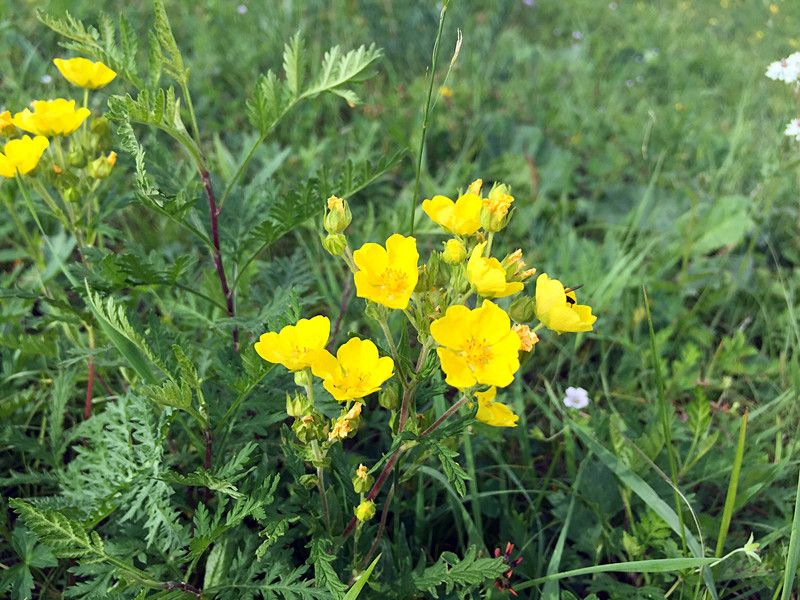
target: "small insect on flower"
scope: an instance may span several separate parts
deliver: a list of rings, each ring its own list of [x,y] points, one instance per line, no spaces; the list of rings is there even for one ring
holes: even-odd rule
[[[448,384],[457,388],[464,389],[480,384],[504,387],[511,383],[519,366],[520,339],[511,329],[510,318],[504,310],[489,300],[484,300],[481,306],[471,310],[462,304],[448,307],[444,317],[434,320],[430,327],[431,335],[438,344],[437,353]]]
[[[312,360],[312,370],[314,375],[322,379],[324,388],[339,402],[362,398],[380,390],[382,384],[394,374],[394,361],[389,357],[380,357],[376,346],[372,341],[352,338],[338,349],[336,356],[323,349],[316,352]]]
[[[590,399],[587,391],[583,388],[568,387],[565,391],[565,396],[562,402],[569,408],[580,410],[587,407],[590,402]]]
[[[800,75],[800,52],[795,52],[787,57],[772,63],[767,67],[766,76],[770,79],[787,83],[793,83],[797,82]]]
[[[495,580],[495,587],[501,591],[507,591],[514,596],[518,595],[512,586],[510,581],[513,575],[513,570],[521,564],[524,559],[520,556],[511,560],[511,556],[514,550],[514,545],[508,542],[503,553],[500,548],[496,548],[494,552],[495,558],[502,558],[504,563],[508,564],[508,569],[503,573],[501,577]]]
[[[272,363],[281,364],[291,371],[299,371],[311,367],[311,361],[314,354],[326,347],[330,333],[330,322],[328,318],[323,316],[316,316],[311,319],[301,319],[294,325],[290,325],[281,329],[279,333],[269,332],[262,334],[254,347],[259,356],[265,360]]]
[[[393,309],[405,309],[418,282],[418,264],[419,256],[415,238],[394,234],[387,239],[385,248],[375,243],[367,243],[353,253],[353,259],[358,270],[354,276],[357,296]]]
[[[478,401],[478,409],[475,416],[477,420],[487,425],[495,427],[517,427],[517,422],[519,417],[505,404],[496,401],[497,388],[494,385],[487,390],[482,392],[476,392],[475,395]]]
[[[0,153],[0,176],[7,178],[14,178],[17,173],[24,175],[33,170],[37,165],[42,155],[49,144],[48,139],[40,135],[33,138],[25,134],[21,139],[15,139],[8,142],[4,145],[3,153]]]
[[[64,136],[72,133],[79,128],[91,112],[85,107],[75,108],[76,101],[59,98],[52,100],[38,100],[32,102],[33,111],[27,108],[13,116],[13,123],[20,129],[37,135],[50,136]]]
[[[70,59],[55,58],[53,62],[63,77],[72,84],[79,87],[93,90],[104,87],[116,77],[117,73],[101,62],[94,62],[82,57],[77,57]]]
[[[591,306],[578,304],[574,289],[567,290],[559,280],[552,279],[544,273],[537,278],[535,297],[537,318],[549,329],[558,333],[591,331],[597,318],[592,314]]]

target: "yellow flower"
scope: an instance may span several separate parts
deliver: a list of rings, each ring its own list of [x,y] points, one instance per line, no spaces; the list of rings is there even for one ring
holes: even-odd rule
[[[418,262],[419,256],[416,245],[416,239],[412,237],[405,237],[399,234],[394,234],[387,239],[385,249],[377,243],[367,243],[353,253],[353,259],[359,270],[354,275],[357,296],[394,309],[405,309],[417,284],[418,278]]]
[[[521,345],[520,350],[524,352],[530,352],[535,344],[538,343],[539,339],[538,335],[530,329],[527,325],[521,324],[515,324],[512,329],[517,334],[520,339]]]
[[[505,404],[495,401],[497,389],[493,386],[483,392],[476,392],[475,395],[478,401],[478,409],[475,417],[477,420],[494,427],[517,427],[517,422],[519,417]]]
[[[327,201],[327,206],[328,210],[324,218],[323,224],[326,231],[332,235],[340,234],[345,230],[352,220],[352,214],[348,204],[345,200],[336,196],[330,196]]]
[[[536,305],[536,316],[546,327],[558,333],[591,331],[597,317],[592,314],[590,305],[578,305],[574,291],[566,291],[560,280],[550,279],[548,275],[544,273],[537,278],[535,295]]]
[[[22,138],[9,141],[5,144],[3,152],[0,156],[0,176],[8,178],[14,178],[17,172],[23,175],[27,174],[36,167],[43,153],[50,143],[44,136],[37,136],[33,138],[25,134]]]
[[[317,351],[312,360],[312,373],[323,380],[323,387],[339,402],[362,398],[379,390],[382,384],[393,375],[394,363],[390,357],[380,357],[376,346],[372,341],[353,338],[339,348],[335,357],[325,349]]]
[[[422,208],[429,218],[455,235],[472,235],[481,227],[480,217],[482,202],[479,194],[468,192],[462,195],[454,202],[450,198],[440,195],[436,195],[431,199],[427,199],[422,202]]]
[[[509,296],[522,290],[525,285],[521,282],[507,282],[506,277],[506,270],[496,258],[482,256],[488,242],[482,242],[473,249],[467,267],[467,276],[470,283],[481,297],[498,298]]]
[[[444,250],[442,253],[442,258],[445,263],[452,265],[460,264],[466,257],[466,248],[463,241],[457,238],[450,238],[445,244]]]
[[[365,500],[359,504],[354,511],[354,513],[359,522],[363,522],[369,520],[374,517],[376,512],[376,508],[374,502],[370,500]]]
[[[437,352],[448,384],[457,388],[469,388],[479,383],[504,387],[510,384],[519,366],[518,352],[521,344],[520,339],[511,329],[510,317],[499,307],[487,299],[480,307],[472,310],[465,306],[459,305],[450,306],[443,317],[433,321],[430,327],[431,335],[439,345]]]
[[[504,183],[493,187],[490,192],[488,197],[482,200],[483,208],[481,214],[481,223],[486,231],[495,232],[502,230],[508,222],[510,208],[515,198],[508,193],[508,188]]]
[[[116,77],[117,73],[101,62],[93,62],[85,58],[79,57],[69,59],[55,58],[53,62],[63,77],[73,84],[81,88],[96,89],[103,87],[109,83]]]
[[[300,319],[296,324],[283,327],[279,333],[269,332],[262,334],[259,340],[254,346],[257,353],[265,360],[272,363],[281,364],[291,371],[299,371],[311,367],[312,355],[325,348],[330,334],[330,322],[328,318],[323,316],[316,316],[311,319]]]
[[[14,127],[12,117],[10,111],[7,110],[0,113],[0,135],[11,135],[14,131]]]
[[[77,130],[90,114],[89,110],[83,107],[76,109],[74,100],[58,99],[52,100],[40,100],[32,102],[33,110],[27,109],[14,115],[13,122],[18,128],[39,135],[49,136],[58,135],[67,135]]]
[[[443,98],[448,99],[452,97],[453,93],[452,89],[448,86],[441,86],[439,89],[439,93]]]

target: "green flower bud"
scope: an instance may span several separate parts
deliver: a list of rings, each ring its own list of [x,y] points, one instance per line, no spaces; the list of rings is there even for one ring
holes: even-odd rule
[[[330,234],[340,234],[348,227],[352,220],[352,213],[346,200],[332,195],[327,201],[327,212],[324,218],[324,228]]]
[[[116,153],[112,151],[108,156],[101,156],[89,163],[87,170],[88,174],[95,179],[104,179],[109,176],[116,162],[117,157]]]
[[[72,203],[77,202],[83,197],[79,190],[75,187],[67,187],[62,191],[62,195],[65,200]]]
[[[87,164],[87,159],[86,154],[83,148],[80,144],[72,144],[67,154],[66,159],[67,163],[72,167],[81,168]]]
[[[295,419],[292,429],[300,442],[309,443],[314,440],[324,440],[324,426],[321,418],[317,414],[313,413]]]
[[[369,491],[374,483],[374,478],[368,472],[367,468],[362,463],[356,471],[356,473],[352,480],[354,491],[359,494],[366,493]]]
[[[112,146],[112,138],[111,125],[107,118],[101,116],[92,120],[90,124],[90,131],[92,135],[92,145],[94,149],[101,152],[105,152],[110,150]]]
[[[374,517],[376,512],[376,508],[374,502],[370,500],[366,500],[362,502],[355,508],[354,513],[356,517],[360,522],[364,522],[369,520]]]
[[[306,396],[298,393],[293,397],[286,393],[286,411],[288,416],[297,417],[301,417],[311,412],[312,407]]]
[[[389,410],[395,410],[400,406],[399,395],[396,385],[392,383],[387,383],[381,391],[379,395],[379,405]]]
[[[339,257],[344,255],[345,250],[347,246],[347,241],[345,236],[340,233],[332,234],[334,233],[329,233],[322,241],[322,245],[327,252],[333,256]]]
[[[535,302],[532,297],[524,296],[519,296],[510,303],[508,312],[513,320],[520,323],[527,323],[533,320],[535,316]]]
[[[442,253],[442,260],[449,265],[454,265],[462,263],[466,259],[467,253],[464,242],[456,238],[452,238],[445,243],[445,247]]]
[[[316,475],[312,474],[305,474],[300,477],[298,481],[301,485],[307,489],[312,489],[318,486],[318,479]]]

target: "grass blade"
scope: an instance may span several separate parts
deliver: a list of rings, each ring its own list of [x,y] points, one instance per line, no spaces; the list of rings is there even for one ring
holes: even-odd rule
[[[727,491],[716,547],[715,556],[721,557],[726,539],[735,505],[738,486],[745,447],[746,433],[748,418],[748,413],[746,412],[742,415],[735,457]]]
[[[381,557],[380,553],[372,562],[367,569],[363,572],[344,596],[343,600],[355,600],[359,595],[369,578]]]
[[[795,579],[795,575],[800,561],[800,476],[799,474],[792,529],[783,581],[783,587],[781,600],[790,600]]]

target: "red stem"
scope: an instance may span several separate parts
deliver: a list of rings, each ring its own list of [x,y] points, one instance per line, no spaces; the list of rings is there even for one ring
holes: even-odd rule
[[[203,168],[200,173],[205,191],[208,198],[211,227],[213,250],[212,256],[226,303],[227,313],[231,319],[235,316],[234,300],[232,291],[229,287],[222,259],[220,241],[218,221],[219,221],[220,210],[217,206],[214,192],[209,173]],[[235,325],[232,333],[234,351],[238,353],[239,345],[239,334],[238,327]]]
[[[88,377],[85,400],[84,411],[84,419],[89,419],[92,414],[92,409],[93,389],[95,370],[93,355],[88,355]]]

